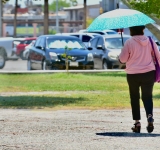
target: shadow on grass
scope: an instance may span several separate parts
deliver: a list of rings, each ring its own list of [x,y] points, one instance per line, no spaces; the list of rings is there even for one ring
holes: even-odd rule
[[[160,136],[160,134],[148,133],[137,133],[123,132],[106,132],[102,133],[96,133],[96,135],[102,136],[106,136],[121,137],[156,137]]]
[[[79,102],[84,101],[84,99],[80,97],[78,98],[73,98],[61,97],[57,97],[51,96],[53,97],[43,96],[7,96],[0,96],[0,108],[8,108],[31,109],[36,107],[37,108],[49,107],[52,108],[58,106],[66,106],[70,104],[78,103]]]

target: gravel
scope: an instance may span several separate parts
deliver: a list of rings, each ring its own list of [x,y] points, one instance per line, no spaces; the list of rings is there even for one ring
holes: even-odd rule
[[[154,123],[155,129],[152,134],[147,133],[146,129],[147,121],[146,123],[145,113],[143,108],[141,108],[141,114],[142,118],[141,123],[142,126],[141,133],[132,133],[131,128],[134,122],[133,122],[130,109],[123,109],[119,110],[115,109],[109,110],[58,110],[50,111],[36,110],[10,109],[0,109],[0,150],[136,150],[160,150],[160,109],[154,109],[154,117],[155,121]]]

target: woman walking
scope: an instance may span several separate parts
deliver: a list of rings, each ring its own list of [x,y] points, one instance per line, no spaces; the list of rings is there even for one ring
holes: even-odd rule
[[[154,53],[151,44],[148,37],[144,36],[144,32],[145,26],[135,26],[129,28],[130,30],[130,34],[132,37],[128,40],[126,41],[121,53],[119,57],[120,62],[122,63],[126,63],[126,68],[125,70],[127,74],[127,80],[129,88],[130,99],[132,111],[132,116],[135,121],[134,126],[131,128],[133,132],[140,133],[141,127],[140,118],[141,120],[140,109],[140,90],[141,92],[141,98],[143,102],[146,114],[147,120],[147,125],[146,129],[150,134],[153,130],[154,128],[153,121],[154,123],[153,114],[153,102],[152,98],[153,88],[155,80],[155,74]],[[160,54],[157,46],[155,42],[153,40],[153,45],[155,50],[155,54],[157,58],[160,65]]]

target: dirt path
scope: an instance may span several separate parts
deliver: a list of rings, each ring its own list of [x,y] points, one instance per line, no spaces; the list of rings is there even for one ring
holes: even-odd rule
[[[39,111],[16,109],[15,110],[9,109],[0,109],[0,150],[115,150],[156,150],[160,150],[160,109],[154,109],[155,129],[152,134],[148,134],[146,130],[146,121],[145,114],[143,109],[141,110],[142,114],[142,133],[138,134],[132,133],[130,129],[133,124],[131,117],[131,109],[115,110],[69,110],[47,111]]]

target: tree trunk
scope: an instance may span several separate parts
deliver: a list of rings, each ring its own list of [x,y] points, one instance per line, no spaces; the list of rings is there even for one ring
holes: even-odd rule
[[[0,1],[0,36],[1,38],[3,34],[2,33],[2,22],[3,24],[2,18],[3,14],[2,16],[2,1]]]
[[[49,23],[47,22],[49,22],[48,15],[49,14],[48,7],[48,0],[44,0],[44,34],[48,34]]]
[[[18,0],[16,0],[15,3],[15,9],[14,22],[14,37],[18,36],[17,35],[16,31],[17,23],[17,12]]]
[[[84,18],[83,29],[86,29],[86,22],[87,18],[86,20],[87,16],[87,10],[85,9],[87,9],[86,5],[87,1],[86,3],[87,0],[84,0]]]

